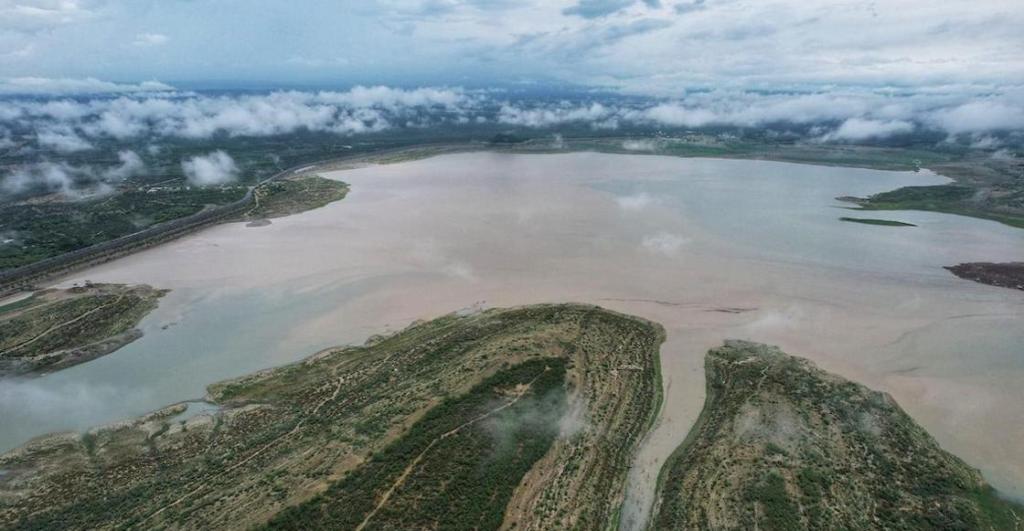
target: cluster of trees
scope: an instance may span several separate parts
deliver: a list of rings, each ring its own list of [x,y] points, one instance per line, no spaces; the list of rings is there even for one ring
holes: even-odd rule
[[[149,226],[194,214],[209,205],[224,205],[239,200],[245,193],[245,187],[222,188],[167,189],[154,192],[138,191],[125,192],[98,199],[69,202],[29,203],[12,203],[0,207],[0,237],[10,241],[0,244],[0,270],[17,267],[134,233]]]
[[[449,399],[434,408],[401,438],[373,456],[370,460],[312,500],[281,512],[267,525],[268,529],[352,529],[367,520],[366,528],[411,529],[416,528],[473,529],[494,529],[500,526],[507,503],[523,476],[547,451],[558,434],[558,420],[566,408],[565,381],[566,360],[559,358],[537,358],[506,369],[487,379],[462,396]],[[509,391],[522,384],[529,384],[529,390],[517,399]],[[377,507],[384,495],[390,491],[387,503]]]

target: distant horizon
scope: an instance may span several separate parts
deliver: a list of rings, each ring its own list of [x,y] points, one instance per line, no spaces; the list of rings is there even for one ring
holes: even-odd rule
[[[871,1],[776,2],[750,5],[732,0],[374,0],[363,2],[306,1],[300,7],[271,0],[199,0],[183,2],[88,0],[7,0],[0,3],[0,65],[5,77],[82,78],[136,82],[152,80],[206,88],[318,87],[381,84],[405,87],[435,85],[476,87],[525,84],[601,87],[632,94],[674,96],[684,89],[718,87],[735,90],[890,86],[925,91],[943,87],[987,87],[1020,98],[1024,80],[1024,34],[1024,11],[1012,0],[934,2],[907,0],[886,7]]]

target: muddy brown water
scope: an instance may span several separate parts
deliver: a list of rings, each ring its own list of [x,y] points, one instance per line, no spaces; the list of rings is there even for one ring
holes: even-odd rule
[[[229,223],[77,274],[63,281],[143,282],[173,290],[143,323],[145,337],[113,354],[42,378],[0,381],[0,446],[6,450],[42,433],[88,427],[140,414],[183,400],[201,397],[209,383],[298,359],[330,345],[353,343],[461,308],[569,301],[593,303],[661,322],[669,334],[661,353],[666,403],[631,472],[624,522],[631,530],[645,520],[661,463],[683,438],[700,410],[704,396],[703,353],[730,337],[776,344],[831,371],[889,393],[945,447],[981,470],[1008,495],[1024,496],[1024,298],[1019,291],[984,286],[956,278],[941,267],[961,262],[1024,260],[1024,231],[977,219],[926,212],[875,212],[870,216],[914,223],[919,227],[890,227],[845,223],[837,218],[850,214],[833,198],[947,181],[931,173],[892,172],[769,162],[602,154],[514,155],[480,152],[328,173],[353,185],[345,201],[258,227]]]

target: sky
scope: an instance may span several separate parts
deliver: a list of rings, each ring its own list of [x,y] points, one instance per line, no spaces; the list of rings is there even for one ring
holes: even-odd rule
[[[697,89],[773,90],[881,87],[918,91],[1003,92],[1021,89],[1024,80],[1024,4],[1019,0],[893,0],[889,1],[825,0],[309,0],[0,0],[0,78],[132,83],[159,82],[178,87],[233,88],[313,87],[366,85],[487,87],[560,85],[605,88],[635,94],[678,96]]]
[[[163,143],[173,139],[210,140],[209,150],[181,160],[183,173],[196,185],[220,184],[237,178],[239,170],[230,153],[220,150],[217,138],[280,135],[306,130],[349,137],[397,129],[486,124],[496,127],[544,129],[551,136],[567,125],[605,131],[637,126],[643,128],[764,127],[813,142],[860,143],[919,133],[1001,153],[1024,137],[1024,0],[438,0],[0,0],[0,154],[34,162],[8,168],[0,177],[0,195],[42,187],[72,195],[99,182],[109,189],[126,178],[144,173]],[[67,160],[114,146],[119,152],[110,166],[74,165]]]
[[[202,186],[229,183],[239,176],[238,164],[217,142],[224,137],[280,135],[305,130],[350,137],[400,128],[458,127],[466,123],[543,130],[556,135],[563,125],[607,131],[622,128],[770,127],[787,135],[791,127],[810,142],[859,143],[922,132],[999,153],[1024,133],[1024,2],[1011,0],[503,0],[0,0],[0,154],[31,162],[6,168],[0,178],[0,196],[42,189],[82,198],[110,191],[125,179],[145,174],[165,142],[175,139],[208,140],[208,147],[179,161],[189,183]],[[118,152],[108,165],[73,163],[76,157],[112,147]],[[574,95],[570,97],[513,97],[538,93]]]

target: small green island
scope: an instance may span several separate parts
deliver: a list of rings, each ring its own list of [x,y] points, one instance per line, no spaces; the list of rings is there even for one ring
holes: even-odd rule
[[[87,284],[65,289],[49,289],[37,292],[28,297],[0,307],[0,376],[36,375],[63,369],[108,354],[141,337],[142,332],[136,328],[138,322],[157,306],[158,300],[167,292],[145,285]]]
[[[1024,530],[1024,506],[1001,499],[976,470],[945,451],[888,396],[816,368],[813,364],[766,345],[730,340],[724,346],[710,351],[705,358],[707,399],[698,422],[661,471],[659,500],[652,529],[985,529]]]
[[[915,224],[892,220],[868,218],[840,217],[840,221],[873,225],[885,226],[908,227],[915,227]]]

